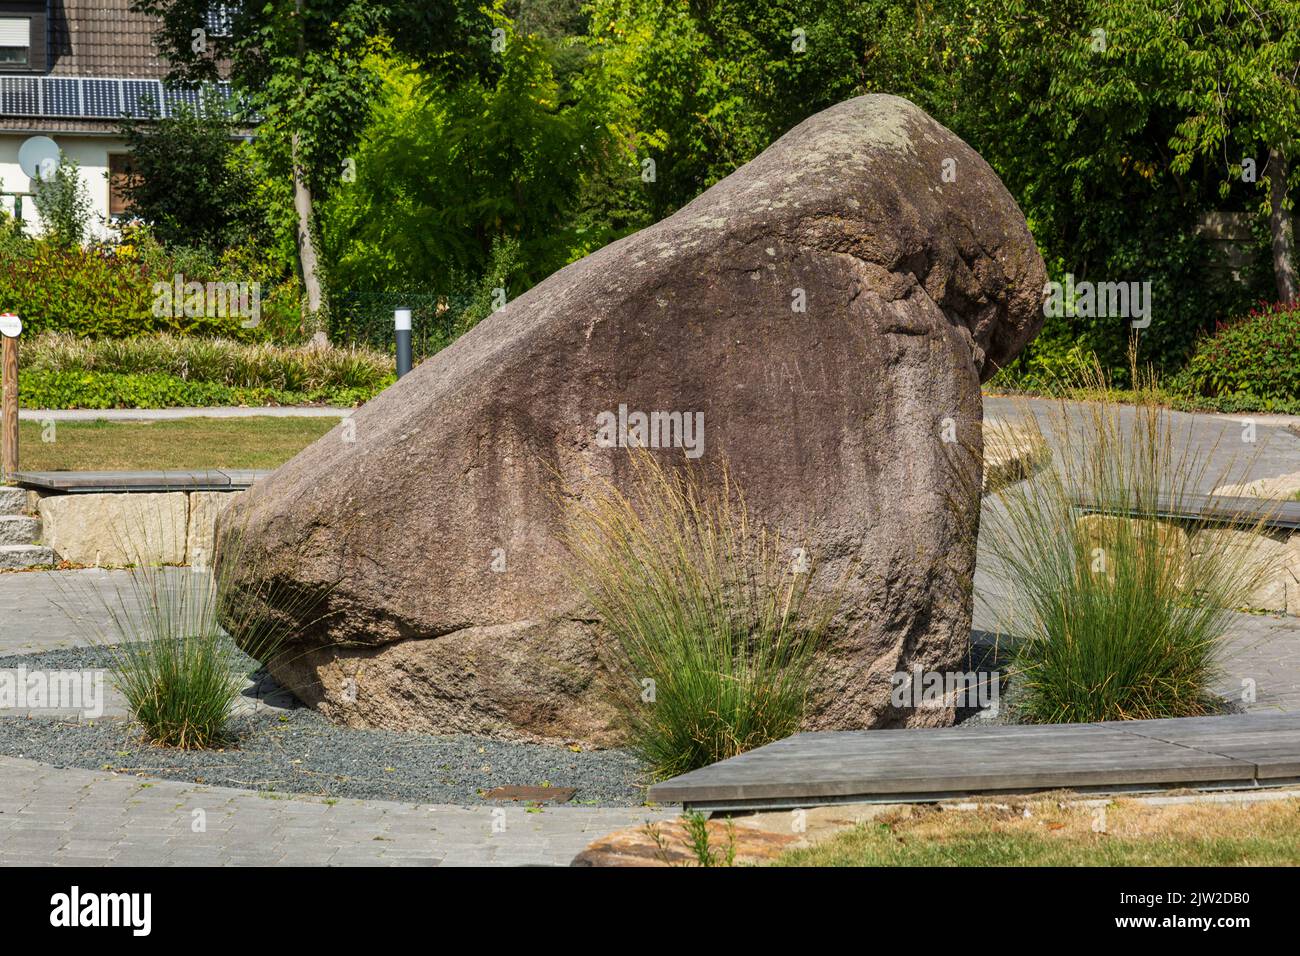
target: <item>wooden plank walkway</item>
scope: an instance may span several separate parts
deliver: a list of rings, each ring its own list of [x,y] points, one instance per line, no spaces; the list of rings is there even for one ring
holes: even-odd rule
[[[194,471],[77,471],[15,472],[14,479],[19,486],[38,491],[69,494],[81,493],[231,491],[245,489],[270,471],[222,469],[210,469]]]
[[[967,726],[957,728],[803,733],[657,784],[648,791],[651,802],[681,803],[690,810],[730,810],[805,807],[844,802],[924,802],[958,796],[1066,789],[1087,792],[1131,792],[1183,787],[1218,789],[1273,786],[1300,781],[1300,712],[1082,724]]]

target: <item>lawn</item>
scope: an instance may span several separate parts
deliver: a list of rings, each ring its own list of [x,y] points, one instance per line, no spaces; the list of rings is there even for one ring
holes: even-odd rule
[[[1061,807],[1056,800],[1029,804],[1030,816],[1023,816],[1023,806],[1004,810],[950,811],[922,808],[913,813],[881,817],[809,848],[788,852],[776,862],[782,866],[1175,866],[1300,865],[1300,798],[1245,805],[1202,803],[1155,807],[1130,800],[1115,801],[1105,808],[1104,821],[1090,807]],[[1093,829],[1100,823],[1105,832]]]
[[[199,417],[151,422],[61,421],[44,425],[34,421],[20,421],[20,469],[27,471],[81,470],[192,470],[212,468],[273,469],[337,425],[337,418],[283,418],[261,417],[222,419]]]

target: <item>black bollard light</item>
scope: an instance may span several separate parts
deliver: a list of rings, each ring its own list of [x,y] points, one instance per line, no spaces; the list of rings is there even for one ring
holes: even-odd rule
[[[411,312],[409,308],[402,307],[395,310],[396,358],[396,368],[398,379],[410,371],[412,366],[412,349]]]

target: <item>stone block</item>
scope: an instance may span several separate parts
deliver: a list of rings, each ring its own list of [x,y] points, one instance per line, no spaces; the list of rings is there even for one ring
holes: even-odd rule
[[[45,542],[64,560],[78,564],[109,567],[143,564],[180,564],[185,562],[188,518],[188,496],[182,492],[163,493],[71,494],[41,498],[39,507]]]
[[[185,558],[186,563],[192,566],[207,566],[211,564],[217,517],[238,497],[238,492],[194,492],[189,495],[189,514]]]

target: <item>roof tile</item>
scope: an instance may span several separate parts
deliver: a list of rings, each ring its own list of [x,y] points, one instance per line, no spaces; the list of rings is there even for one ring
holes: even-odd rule
[[[158,25],[157,18],[131,10],[131,0],[62,0],[51,5],[49,26],[52,67],[49,75],[142,78],[163,78],[168,70],[167,61],[160,56],[152,40]]]

